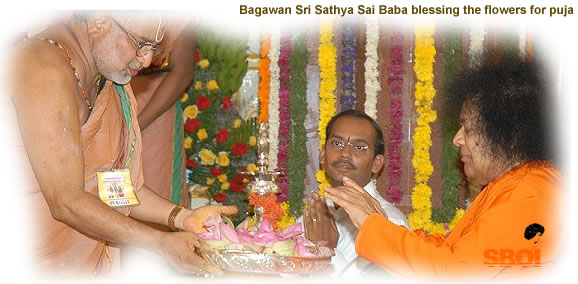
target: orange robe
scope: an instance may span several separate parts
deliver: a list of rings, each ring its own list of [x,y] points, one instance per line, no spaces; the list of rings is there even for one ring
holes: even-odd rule
[[[455,279],[472,278],[476,279],[507,278],[543,274],[555,259],[560,251],[559,240],[562,226],[558,214],[561,176],[556,170],[543,164],[532,163],[524,165],[508,172],[496,180],[488,184],[472,204],[454,230],[446,237],[439,235],[426,235],[422,230],[410,231],[403,227],[395,225],[379,214],[371,214],[362,226],[356,240],[356,250],[359,255],[379,265],[394,274],[412,277]],[[523,236],[527,226],[536,222],[546,229],[536,245],[534,239],[528,240]]]
[[[127,131],[121,100],[112,83],[108,81],[104,88],[98,96],[87,122],[81,126],[82,145],[84,157],[85,183],[85,191],[98,197],[96,173],[97,169],[116,168],[121,168],[128,155],[132,156],[129,168],[134,189],[137,193],[142,188],[144,181],[142,171],[141,146],[141,138],[135,111],[136,101],[129,86],[124,86],[125,92],[130,101],[132,122],[131,128]],[[51,214],[30,164],[25,157],[27,178],[30,186],[25,196],[26,208],[30,208],[36,242],[34,252],[39,262],[39,268],[50,272],[69,273],[86,273],[95,274],[108,271],[116,271],[120,267],[118,246],[83,234],[65,224],[54,219]],[[130,212],[130,208],[116,209],[122,214],[127,216]],[[134,151],[130,151],[132,141],[134,141]]]

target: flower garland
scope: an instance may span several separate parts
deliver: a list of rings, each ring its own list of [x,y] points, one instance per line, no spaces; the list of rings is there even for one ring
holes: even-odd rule
[[[483,59],[484,49],[484,40],[486,33],[485,28],[482,24],[471,25],[469,34],[470,38],[470,43],[468,51],[469,61],[469,65],[471,68],[475,68],[481,65]]]
[[[278,63],[279,62],[280,46],[280,34],[278,30],[274,30],[271,35],[271,47],[269,51],[270,67],[270,86],[269,109],[269,156],[269,170],[276,170],[277,164],[277,158],[279,139],[278,141],[279,127],[279,105],[280,71]]]
[[[403,69],[403,34],[396,29],[392,34],[391,39],[389,74],[387,81],[389,86],[390,108],[389,112],[390,116],[390,122],[387,130],[388,140],[388,154],[387,167],[388,187],[386,193],[388,199],[394,202],[400,202],[403,194],[400,183],[402,174],[401,170],[402,166],[401,150],[401,146],[403,139],[402,121],[403,115],[403,106],[401,98],[402,92],[404,67]]]
[[[319,106],[319,125],[318,129],[319,135],[319,145],[320,149],[324,146],[326,138],[325,131],[327,125],[330,119],[335,115],[336,111],[335,105],[336,101],[334,92],[337,85],[336,70],[336,49],[332,41],[333,37],[333,18],[322,23],[320,27],[320,44],[318,50],[318,57],[320,73],[320,78],[319,95],[320,99]],[[323,185],[329,185],[326,179],[324,171],[322,168],[316,175],[317,179],[320,183],[319,186],[320,194],[323,194]]]
[[[291,158],[290,158],[287,170],[290,179],[288,197],[289,205],[293,216],[302,216],[303,197],[305,186],[305,174],[307,162],[307,149],[305,146],[307,141],[306,130],[304,124],[307,113],[306,96],[306,68],[308,60],[308,54],[305,41],[305,34],[299,33],[293,38],[291,50],[290,71],[291,95],[290,105],[291,120],[289,153]]]
[[[450,111],[451,102],[449,101],[449,97],[445,91],[442,97],[442,108],[444,112],[444,119],[442,125],[442,174],[443,180],[442,203],[443,207],[433,211],[432,219],[437,222],[446,223],[450,222],[454,216],[458,208],[459,198],[458,194],[462,180],[460,170],[455,162],[458,160],[458,149],[452,144],[453,137],[459,128],[458,119],[457,114]],[[450,86],[456,77],[461,71],[461,64],[460,60],[461,48],[461,34],[457,31],[453,31],[449,30],[444,37],[444,86]]]
[[[376,107],[377,103],[377,95],[381,88],[378,77],[379,77],[378,62],[379,59],[377,51],[379,39],[379,28],[377,24],[377,18],[371,17],[366,20],[366,37],[367,35],[365,55],[366,53],[366,60],[364,65],[365,69],[365,88],[366,98],[364,106],[365,106],[365,113],[374,119],[377,119],[377,111]]]
[[[321,80],[319,90],[320,102],[319,109],[320,117],[319,128],[318,128],[320,140],[320,149],[324,144],[326,139],[325,134],[325,129],[330,119],[336,114],[336,110],[335,106],[336,100],[334,93],[337,85],[336,70],[336,49],[332,41],[333,37],[333,20],[328,20],[320,26],[320,44],[318,50],[318,57]]]
[[[416,26],[414,30],[415,36],[415,59],[414,70],[417,80],[415,87],[415,105],[418,113],[417,124],[413,137],[414,145],[414,156],[412,161],[415,171],[415,180],[416,184],[413,189],[412,198],[412,206],[414,210],[408,217],[409,222],[413,229],[423,229],[431,233],[436,233],[445,234],[447,231],[443,224],[432,222],[432,205],[431,200],[432,190],[427,184],[433,171],[433,167],[430,158],[429,150],[432,145],[431,136],[431,128],[429,124],[436,120],[437,116],[436,111],[432,109],[433,101],[436,91],[433,85],[434,74],[433,73],[433,64],[436,52],[434,44],[434,24],[427,26]],[[454,219],[450,225],[455,226],[464,213],[457,211]]]
[[[354,22],[350,22],[344,25],[342,44],[343,48],[342,63],[342,71],[343,93],[340,99],[342,112],[344,110],[349,110],[354,108],[356,100],[355,75],[355,58],[356,52],[355,29]]]
[[[269,35],[264,33],[262,37],[263,38],[260,52],[261,58],[259,62],[259,73],[260,79],[258,91],[258,95],[260,107],[258,122],[260,123],[269,120],[269,98],[270,76],[269,68],[271,62],[268,57],[269,52],[271,47],[270,39]]]
[[[289,138],[291,121],[290,102],[289,96],[291,92],[290,77],[290,67],[291,45],[290,34],[284,34],[281,38],[280,55],[278,64],[280,69],[279,111],[278,153],[277,158],[277,169],[282,171],[285,173],[276,181],[281,190],[281,192],[278,197],[280,202],[286,201],[288,190],[289,174],[288,170],[289,154]]]

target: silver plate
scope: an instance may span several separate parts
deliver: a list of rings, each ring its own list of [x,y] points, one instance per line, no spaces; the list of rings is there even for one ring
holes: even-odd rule
[[[228,249],[214,250],[201,246],[198,250],[202,257],[222,269],[230,271],[241,272],[266,273],[292,273],[294,274],[318,272],[326,268],[331,263],[331,256],[316,256],[312,257],[290,256],[274,255],[241,250],[234,250]]]

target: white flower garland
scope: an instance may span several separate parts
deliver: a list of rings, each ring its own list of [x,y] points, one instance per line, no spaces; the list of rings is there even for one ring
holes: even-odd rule
[[[366,34],[367,38],[366,45],[366,60],[364,65],[365,69],[365,90],[366,94],[365,107],[365,113],[374,119],[377,119],[377,112],[376,108],[377,102],[377,95],[381,88],[379,81],[379,77],[378,62],[379,58],[377,53],[379,38],[379,28],[377,22],[377,18],[371,17],[366,20]]]
[[[280,31],[276,29],[271,32],[271,47],[269,52],[270,66],[270,87],[269,110],[269,170],[275,170],[278,163],[277,159],[279,142],[278,138],[279,130],[279,100],[280,78],[280,69],[278,65],[280,50]]]
[[[523,59],[524,58],[526,57],[526,30],[524,26],[520,26],[519,33],[519,49],[520,55]]]
[[[470,44],[468,52],[469,60],[469,66],[474,68],[480,66],[482,62],[484,51],[484,40],[486,32],[483,23],[477,23],[470,26]]]

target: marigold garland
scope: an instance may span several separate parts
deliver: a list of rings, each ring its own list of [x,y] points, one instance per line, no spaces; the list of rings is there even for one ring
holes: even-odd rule
[[[432,109],[433,101],[436,91],[433,85],[433,65],[436,52],[434,44],[434,24],[426,26],[416,26],[414,30],[415,36],[415,59],[414,70],[417,80],[415,87],[415,105],[418,113],[417,124],[413,137],[414,145],[414,155],[412,161],[415,171],[415,178],[416,184],[413,189],[412,198],[412,202],[413,212],[409,214],[408,219],[413,229],[423,229],[430,233],[435,233],[446,234],[447,231],[442,224],[432,222],[432,205],[431,200],[432,190],[427,184],[433,171],[433,167],[430,158],[429,150],[432,145],[430,123],[436,120],[437,116],[436,111]],[[456,225],[463,214],[458,210],[450,225]]]
[[[319,144],[320,148],[324,145],[326,139],[325,134],[325,129],[329,121],[336,113],[335,102],[336,104],[335,90],[337,85],[336,70],[336,57],[337,55],[335,46],[332,41],[334,35],[333,32],[333,19],[330,19],[321,24],[320,31],[320,44],[318,50],[318,57],[321,80],[319,90],[320,101],[319,108],[320,117],[319,120],[319,128],[318,128],[320,140]]]
[[[271,61],[268,57],[269,51],[271,47],[269,34],[263,32],[261,50],[260,52],[261,56],[259,63],[259,71],[260,81],[258,87],[258,93],[260,109],[258,121],[260,123],[269,120],[269,101],[270,73],[269,69]]]
[[[335,90],[337,85],[336,70],[336,60],[337,55],[335,46],[332,41],[334,35],[333,32],[333,19],[328,19],[320,25],[320,44],[318,50],[318,58],[320,73],[320,79],[319,94],[320,98],[319,107],[319,114],[320,112],[318,129],[319,135],[319,147],[322,148],[324,146],[326,138],[325,131],[327,125],[329,121],[336,113],[335,102],[336,104]],[[324,171],[322,168],[316,175],[319,183],[320,194],[323,194],[323,185],[329,185],[326,180]],[[320,179],[321,175],[324,177]]]
[[[268,193],[264,195],[260,195],[254,192],[250,192],[248,196],[250,206],[254,206],[258,204],[264,208],[264,213],[262,217],[270,222],[273,226],[274,230],[277,230],[277,225],[278,221],[282,219],[284,215],[284,212],[281,206],[277,201],[277,197],[275,193]]]

